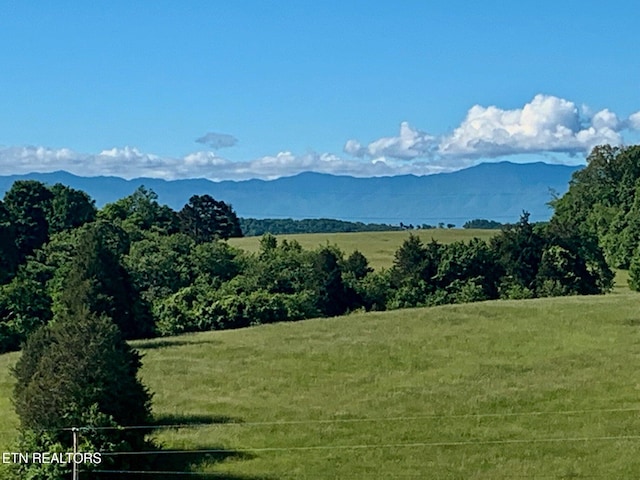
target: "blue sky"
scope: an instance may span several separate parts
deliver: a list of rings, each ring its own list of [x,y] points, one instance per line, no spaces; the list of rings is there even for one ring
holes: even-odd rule
[[[640,4],[629,1],[596,2],[552,1],[523,2],[403,1],[254,1],[24,2],[0,1],[0,174],[63,170],[83,175],[149,176],[167,178],[203,177],[215,179],[272,178],[308,170],[361,176],[450,171],[484,161],[511,160],[580,163],[596,143],[633,143],[640,140],[640,36],[637,32]]]

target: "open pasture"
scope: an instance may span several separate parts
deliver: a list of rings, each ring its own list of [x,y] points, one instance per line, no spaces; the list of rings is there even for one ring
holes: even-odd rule
[[[620,291],[612,295],[478,303],[348,316],[135,342],[144,355],[143,379],[154,393],[154,412],[158,423],[184,427],[158,429],[156,438],[168,449],[209,451],[197,454],[175,453],[162,455],[164,467],[189,468],[231,479],[404,478],[468,479],[525,478],[636,478],[640,472],[640,321],[638,294]],[[1,448],[8,448],[16,421],[9,400],[11,382],[7,371],[18,355],[1,355],[0,396]]]
[[[301,244],[304,248],[313,249],[325,244],[335,244],[348,255],[357,249],[364,254],[373,268],[389,268],[392,264],[394,253],[411,233],[419,237],[425,244],[433,240],[446,244],[461,240],[467,241],[475,237],[487,240],[499,232],[499,230],[459,229],[429,229],[427,230],[395,231],[387,232],[364,232],[321,234],[302,234],[276,235],[279,241],[286,239],[290,241],[294,240]],[[259,251],[260,237],[230,238],[229,244],[251,252]]]

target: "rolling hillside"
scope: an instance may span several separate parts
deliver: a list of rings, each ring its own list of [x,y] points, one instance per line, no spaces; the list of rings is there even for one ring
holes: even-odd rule
[[[203,478],[256,479],[403,478],[471,479],[528,478],[636,478],[640,470],[640,391],[638,385],[640,337],[637,294],[622,290],[608,296],[574,297],[520,301],[500,301],[348,316],[136,342],[144,356],[143,379],[155,394],[154,410],[158,423],[184,426],[158,430],[157,437],[172,453],[159,457],[163,467],[217,473]],[[8,399],[10,392],[8,368],[17,358],[15,354],[0,356],[0,448],[6,449],[12,435],[6,432],[16,423]],[[179,453],[185,450],[205,451],[197,454]]]

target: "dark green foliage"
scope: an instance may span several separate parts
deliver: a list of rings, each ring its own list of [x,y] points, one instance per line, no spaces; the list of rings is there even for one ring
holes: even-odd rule
[[[194,195],[189,199],[189,203],[179,212],[180,230],[188,235],[198,243],[206,242],[218,239],[227,239],[233,237],[242,237],[242,232],[238,218],[236,214],[231,207],[222,201],[218,201],[207,195]]]
[[[96,213],[91,200],[82,193],[57,184],[49,190],[37,182],[20,182],[7,194],[10,208],[0,202],[0,207],[0,270],[0,340],[0,350],[14,349],[37,327],[57,318],[74,318],[83,311],[113,319],[126,339],[204,330],[232,328],[321,316],[334,316],[358,309],[375,310],[475,301],[497,298],[527,298],[539,296],[600,293],[611,288],[613,277],[598,242],[608,245],[609,258],[627,259],[636,250],[640,231],[640,199],[625,200],[626,211],[617,207],[612,189],[634,194],[640,188],[625,171],[632,158],[625,150],[605,149],[594,152],[593,168],[601,173],[577,177],[591,185],[603,171],[608,181],[598,187],[608,199],[581,216],[584,200],[574,195],[554,202],[558,210],[576,212],[575,218],[558,215],[548,224],[531,224],[526,212],[517,224],[507,226],[488,243],[477,239],[444,245],[434,241],[425,244],[412,233],[395,253],[392,269],[373,272],[363,254],[356,250],[347,257],[336,247],[327,245],[310,252],[294,241],[281,241],[269,233],[262,237],[258,254],[248,254],[229,246],[223,239],[241,235],[240,222],[231,207],[206,195],[194,195],[179,214],[157,203],[155,193],[142,187],[131,195],[105,207],[98,215],[99,221],[89,222]],[[30,238],[23,225],[40,226],[38,217],[47,228]],[[466,227],[490,226],[485,219],[465,223]],[[17,248],[35,244],[28,257]],[[634,266],[631,282],[636,285],[640,269]],[[12,219],[22,220],[21,238]],[[625,168],[610,166],[623,157]],[[333,222],[311,221],[328,228]]]
[[[317,308],[324,316],[337,316],[343,314],[352,307],[357,306],[357,299],[354,291],[347,286],[343,281],[340,263],[342,253],[331,247],[322,247],[316,254],[314,259],[313,270],[314,274],[312,288],[315,294]]]
[[[16,240],[16,231],[10,213],[0,200],[0,284],[6,283],[13,275],[19,263],[19,258]]]
[[[4,196],[4,205],[14,228],[15,238],[19,261],[21,262],[36,249],[43,245],[49,239],[49,230],[48,219],[51,213],[53,194],[43,183],[30,180],[21,180],[15,182]]]
[[[528,289],[534,289],[536,277],[541,260],[545,244],[544,238],[534,229],[534,225],[529,222],[529,216],[528,212],[524,212],[517,224],[508,226],[498,235],[492,238],[491,246],[497,256],[498,261],[506,276],[505,281],[510,284],[516,284]]]
[[[475,237],[469,243],[455,242],[443,248],[438,267],[437,273],[434,278],[437,285],[449,292],[453,303],[460,303],[464,301],[474,301],[493,298],[497,298],[498,294],[499,283],[504,271],[498,260],[496,253],[487,243]]]
[[[158,332],[162,335],[173,335],[188,332],[239,328],[282,321],[297,320],[320,316],[314,305],[314,297],[307,292],[301,292],[293,294],[271,293],[260,289],[248,292],[235,292],[229,287],[218,290],[212,290],[201,285],[193,285],[184,288],[156,304],[155,314],[158,320]]]
[[[437,287],[434,277],[437,273],[442,253],[444,247],[434,240],[425,246],[417,235],[410,234],[394,255],[394,262],[390,272],[390,278],[392,289],[390,296],[389,308],[404,308],[429,304],[429,297],[436,291]]]
[[[123,258],[123,262],[137,290],[142,293],[146,300],[152,302],[175,292],[193,282],[194,276],[194,269],[191,256],[194,243],[190,237],[180,233],[169,235],[147,232],[143,239],[132,244],[127,255]]]
[[[628,283],[630,288],[636,291],[640,291],[640,249],[637,249],[631,261],[629,271],[629,276]]]
[[[387,309],[393,290],[391,283],[390,270],[383,270],[378,272],[373,272],[367,275],[360,280],[349,283],[349,285],[355,292],[362,307],[369,311],[383,311]]]
[[[71,451],[72,438],[68,428],[80,426],[89,427],[80,434],[84,450],[107,452],[115,450],[142,450],[151,447],[144,437],[148,432],[143,429],[118,430],[114,429],[95,431],[96,427],[139,425],[149,424],[151,417],[151,395],[136,377],[141,364],[140,356],[127,345],[117,327],[107,317],[94,315],[86,310],[78,310],[36,331],[27,342],[13,372],[15,378],[14,403],[20,421],[21,451]],[[40,477],[48,467],[37,464],[24,464],[17,467],[20,478],[45,478],[49,479],[68,478],[68,472],[48,472],[46,476]],[[101,468],[131,467],[130,458],[112,457]]]
[[[506,228],[490,242],[498,257],[498,261],[505,275],[501,282],[500,288],[502,295],[511,298],[527,298],[533,296],[548,296],[572,294],[591,294],[607,292],[613,285],[613,274],[606,262],[602,251],[598,245],[596,237],[587,231],[583,231],[573,222],[562,222],[556,218],[544,226],[534,226],[528,222],[528,214],[525,212],[517,224]]]
[[[47,323],[52,318],[51,306],[52,302],[44,284],[26,273],[18,274],[10,283],[0,287],[0,353],[18,349],[21,343],[27,339],[29,335],[39,327]]]
[[[409,285],[414,287],[420,285],[425,288],[425,294],[431,291],[436,287],[433,282],[433,278],[437,273],[442,253],[444,247],[435,240],[425,246],[417,235],[410,234],[394,255],[394,261],[391,271],[391,280],[393,285],[397,287],[405,286]]]
[[[245,285],[253,284],[252,289],[262,288],[272,293],[281,293],[290,294],[312,288],[311,284],[314,274],[314,257],[312,253],[304,250],[298,242],[283,240],[279,246],[276,240],[272,235],[265,235],[261,241],[261,250],[257,258],[253,259],[252,263],[248,265],[245,277],[254,277],[249,281],[244,281]]]
[[[168,235],[179,231],[179,215],[166,205],[160,205],[157,201],[158,195],[141,185],[134,193],[113,203],[105,205],[99,213],[99,217],[121,226],[129,234],[132,239],[141,239],[141,232],[152,230],[161,234]]]
[[[465,222],[462,228],[469,229],[499,229],[502,227],[502,223],[491,220],[483,219],[476,219]]]
[[[269,233],[274,235],[285,234],[308,233],[327,233],[350,232],[391,231],[401,230],[401,227],[385,224],[367,224],[360,222],[352,222],[340,220],[321,218],[323,219],[305,219],[301,220],[285,219],[266,219],[240,218],[240,226],[244,236],[259,236]]]
[[[66,274],[65,287],[57,299],[58,303],[56,312],[62,312],[66,315],[85,307],[91,312],[99,315],[103,314],[113,319],[122,331],[125,338],[140,338],[150,336],[153,332],[152,319],[146,303],[142,301],[129,274],[121,263],[121,257],[128,251],[129,245],[126,233],[116,225],[103,221],[98,221],[84,227],[80,233],[76,250]]]
[[[562,294],[595,294],[609,291],[613,285],[614,276],[605,259],[603,251],[600,247],[596,236],[588,232],[581,232],[577,225],[570,223],[561,223],[555,219],[546,225],[542,231],[545,241],[545,247],[537,276],[537,283],[539,291],[545,281],[552,281],[561,288],[554,288]],[[539,296],[544,296],[546,292],[539,292]]]
[[[50,235],[66,230],[73,229],[95,220],[97,212],[94,201],[83,191],[73,189],[58,183],[49,189],[53,195],[48,220]]]
[[[191,251],[190,261],[193,266],[195,275],[206,280],[207,283],[220,283],[228,281],[239,275],[244,268],[244,260],[242,252],[228,245],[227,243],[217,241],[196,245]]]
[[[363,278],[374,271],[369,265],[368,261],[364,255],[360,251],[356,250],[349,255],[349,256],[344,262],[343,268],[345,275],[351,275],[354,279],[359,280],[363,279]]]
[[[587,159],[587,167],[573,174],[568,192],[561,198],[555,200],[551,203],[555,210],[553,220],[575,226],[579,231],[596,237],[603,248],[605,256],[610,265],[616,268],[628,268],[636,247],[640,242],[640,221],[637,216],[640,211],[638,195],[640,191],[640,146],[618,147],[604,145],[595,147]]]

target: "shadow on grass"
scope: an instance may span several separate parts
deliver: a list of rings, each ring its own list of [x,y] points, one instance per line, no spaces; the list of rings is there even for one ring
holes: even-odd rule
[[[149,454],[145,462],[145,467],[119,467],[120,469],[111,472],[107,470],[91,472],[91,478],[97,480],[118,480],[135,479],[173,480],[186,476],[191,479],[226,480],[277,480],[276,477],[270,476],[240,475],[217,472],[201,472],[205,468],[211,468],[227,459],[248,460],[255,457],[248,453],[209,445],[197,447],[192,450],[160,450],[156,453]]]
[[[144,350],[150,350],[178,346],[205,344],[217,344],[221,343],[210,336],[206,336],[193,334],[184,334],[183,336],[177,337],[158,338],[146,340],[139,340],[132,342],[132,346],[137,349]]]
[[[165,480],[181,478],[186,474],[190,479],[229,480],[276,480],[276,477],[260,476],[236,475],[218,472],[203,473],[202,470],[215,468],[215,465],[230,459],[237,460],[249,460],[255,457],[252,453],[230,449],[217,445],[199,444],[188,450],[178,449],[166,446],[158,448],[157,452],[146,454],[143,460],[145,467],[135,466],[138,462],[135,454],[129,468],[124,467],[125,470],[134,471],[129,473],[119,472],[99,473],[93,472],[91,477],[97,480],[138,478],[143,479]],[[154,416],[153,426],[168,430],[182,427],[187,428],[206,425],[237,423],[243,423],[241,418],[225,416],[194,414],[165,414]]]
[[[176,415],[168,414],[154,416],[153,426],[161,426],[169,428],[186,426],[207,425],[221,424],[238,423],[244,423],[240,418],[220,415],[221,416],[212,415],[190,414]]]
[[[137,462],[134,458],[128,467],[116,467],[115,471],[109,471],[108,467],[103,471],[91,472],[91,478],[97,480],[122,480],[135,478],[143,479],[166,480],[181,478],[185,475],[192,479],[227,480],[277,480],[276,477],[270,476],[240,475],[217,472],[205,472],[201,470],[215,468],[216,464],[223,462],[229,459],[240,460],[249,460],[256,457],[251,453],[225,448],[221,446],[203,445],[198,445],[189,450],[175,449],[158,449],[157,452],[145,454],[144,467],[136,466]]]
[[[255,457],[252,454],[245,452],[229,449],[219,446],[201,446],[194,448],[194,451],[171,450],[171,454],[159,454],[153,460],[151,470],[158,472],[177,472],[190,473],[189,478],[204,479],[249,480],[276,480],[272,478],[269,479],[265,476],[257,477],[255,476],[233,475],[221,473],[201,473],[201,470],[206,467],[210,468],[215,465],[229,459],[240,460],[249,460]],[[155,479],[164,480],[178,477],[174,474],[163,474],[159,473],[152,476]]]

